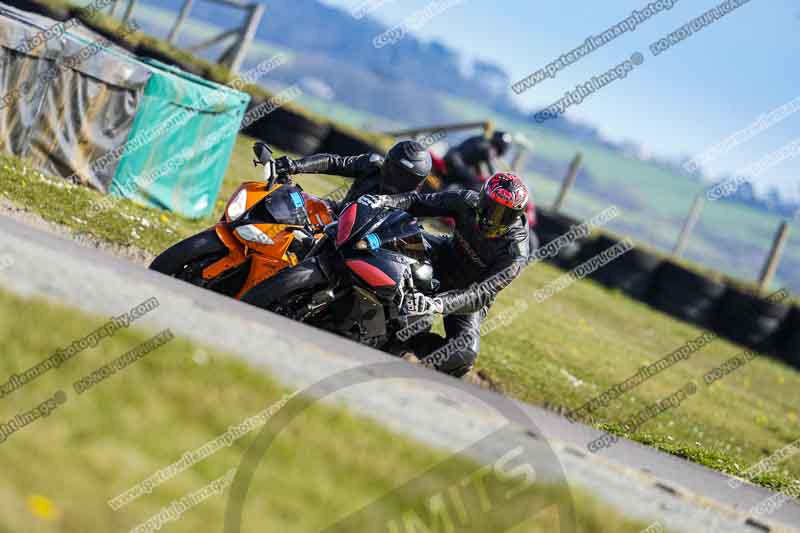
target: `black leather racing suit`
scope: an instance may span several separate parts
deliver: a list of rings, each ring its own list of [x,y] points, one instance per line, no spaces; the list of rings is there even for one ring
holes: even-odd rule
[[[337,194],[338,189],[328,197],[335,212],[339,213],[345,205],[366,194],[393,194],[407,191],[400,191],[390,185],[387,187],[384,181],[382,170],[384,158],[376,153],[342,157],[338,155],[321,153],[309,156],[293,161],[296,169],[293,173],[313,173],[335,175],[352,178],[354,181],[345,195]]]
[[[438,370],[457,376],[465,374],[472,366],[478,354],[480,343],[480,326],[497,294],[518,276],[527,263],[529,252],[529,230],[524,214],[505,235],[495,238],[481,236],[476,222],[479,194],[473,191],[463,190],[424,194],[415,192],[390,196],[392,206],[405,210],[415,216],[448,216],[455,219],[454,237],[433,242],[433,263],[435,276],[439,279],[443,293],[438,295],[443,300],[445,312],[444,321],[446,339],[431,333],[419,335],[410,342],[417,356],[434,357],[429,362]],[[460,337],[464,339],[458,343],[452,342]]]
[[[447,180],[457,183],[468,189],[478,190],[482,184],[477,173],[480,162],[487,164],[489,175],[494,174],[493,160],[497,155],[489,140],[482,136],[475,136],[467,139],[460,144],[448,150],[444,158],[447,168]]]

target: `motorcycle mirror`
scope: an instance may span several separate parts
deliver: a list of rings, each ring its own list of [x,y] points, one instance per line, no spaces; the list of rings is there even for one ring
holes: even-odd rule
[[[273,153],[269,146],[265,143],[259,141],[259,142],[254,143],[253,148],[254,153],[256,157],[256,160],[254,160],[254,164],[260,164],[265,166],[271,161],[273,161]]]

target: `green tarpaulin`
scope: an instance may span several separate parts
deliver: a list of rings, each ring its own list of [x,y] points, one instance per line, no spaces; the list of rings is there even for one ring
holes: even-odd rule
[[[249,101],[248,95],[197,77],[155,61],[147,61],[151,72],[123,154],[110,189],[110,193],[135,199],[146,204],[170,209],[191,217],[201,217],[211,212],[229,161],[238,130]]]

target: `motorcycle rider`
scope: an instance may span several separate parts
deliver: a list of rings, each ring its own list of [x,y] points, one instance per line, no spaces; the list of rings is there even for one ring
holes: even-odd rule
[[[487,180],[479,192],[464,189],[427,194],[415,192],[389,196],[365,196],[358,201],[376,207],[390,207],[402,209],[415,216],[450,216],[456,221],[452,238],[432,242],[432,258],[435,273],[443,292],[434,297],[418,293],[407,296],[403,306],[411,315],[443,314],[446,339],[432,333],[423,333],[412,338],[410,343],[418,358],[440,371],[459,377],[467,373],[475,362],[480,347],[480,327],[497,294],[517,277],[527,263],[529,252],[529,234],[525,211],[528,200],[528,190],[521,178],[509,173],[497,173]]]
[[[370,153],[345,157],[333,154],[320,153],[293,160],[285,156],[277,159],[275,163],[277,172],[290,174],[313,173],[334,175],[355,178],[342,202],[331,201],[333,209],[337,214],[347,204],[366,194],[396,194],[414,191],[430,174],[432,163],[430,154],[420,143],[413,141],[400,141],[390,148],[385,158],[375,153]]]
[[[444,157],[447,174],[445,180],[456,183],[468,189],[479,190],[481,185],[478,169],[480,164],[485,163],[488,169],[489,175],[495,174],[494,160],[506,154],[512,145],[512,137],[509,133],[501,131],[495,131],[489,140],[483,135],[471,137],[449,150]]]

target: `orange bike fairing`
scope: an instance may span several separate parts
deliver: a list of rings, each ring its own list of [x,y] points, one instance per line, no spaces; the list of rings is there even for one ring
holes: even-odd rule
[[[227,216],[228,209],[232,201],[236,198],[240,191],[245,190],[247,191],[246,204],[246,209],[250,209],[254,205],[268,195],[265,182],[249,181],[247,182],[243,182],[231,195],[224,209],[222,218],[230,222]]]
[[[272,244],[267,244],[248,241],[237,235],[229,225],[227,215],[228,207],[241,190],[247,191],[246,210],[279,188],[281,184],[267,191],[265,182],[245,182],[238,187],[227,204],[221,221],[214,228],[218,236],[228,250],[228,255],[206,267],[203,271],[203,278],[209,281],[232,269],[237,267],[250,258],[250,268],[246,282],[234,298],[238,299],[254,286],[274,275],[280,270],[298,264],[298,259],[294,253],[288,253],[288,249],[295,238],[294,231],[304,226],[266,223],[252,225],[272,239]],[[303,193],[309,220],[313,226],[323,227],[334,220],[332,212],[326,202],[316,197]],[[314,238],[319,239],[322,234],[315,234]]]
[[[282,224],[255,224],[254,226],[266,234],[273,240],[274,244],[268,245],[245,241],[236,235],[226,224],[220,223],[215,226],[215,230],[220,239],[229,251],[228,255],[210,265],[203,270],[203,278],[207,280],[212,279],[229,270],[238,266],[246,260],[249,255],[267,257],[274,260],[268,263],[269,276],[275,273],[274,267],[279,265],[286,266],[292,266],[298,262],[293,254],[287,254],[287,250],[294,239],[293,230],[300,227]],[[259,268],[254,260],[251,264],[251,270]]]
[[[246,249],[229,228],[223,223],[219,223],[214,226],[215,231],[220,239],[229,251],[228,255],[205,268],[202,275],[205,280],[211,280],[226,271],[236,267],[246,260]]]
[[[306,210],[308,215],[309,222],[314,225],[324,226],[333,222],[333,214],[327,202],[314,196],[312,196],[304,192],[303,197],[305,201]]]

